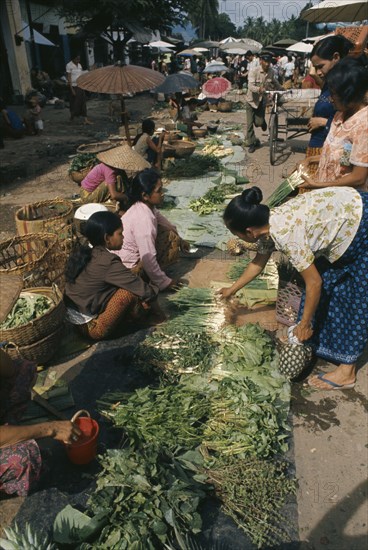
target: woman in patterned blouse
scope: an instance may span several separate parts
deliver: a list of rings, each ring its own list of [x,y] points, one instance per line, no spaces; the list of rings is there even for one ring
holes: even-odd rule
[[[229,288],[223,288],[219,291],[223,298],[229,298],[262,272],[273,250],[278,250],[284,253],[305,281],[305,290],[299,312],[299,321],[293,334],[302,342],[308,341],[314,348],[316,355],[340,365],[334,370],[324,375],[319,374],[309,379],[309,385],[324,390],[353,388],[356,380],[356,363],[368,342],[368,194],[349,187],[324,188],[300,195],[272,210],[261,204],[262,192],[258,187],[252,187],[233,199],[226,208],[224,215],[225,224],[232,233],[247,242],[258,242],[258,252],[237,281]]]
[[[305,184],[299,187],[306,188],[320,188],[330,186],[351,186],[364,191],[368,191],[368,107],[367,103],[368,83],[368,59],[365,55],[358,58],[346,57],[338,63],[328,72],[327,81],[333,103],[337,111],[333,119],[330,130],[324,143],[319,161],[318,170],[315,177],[305,177]],[[302,165],[307,165],[315,161],[317,157],[308,157]]]

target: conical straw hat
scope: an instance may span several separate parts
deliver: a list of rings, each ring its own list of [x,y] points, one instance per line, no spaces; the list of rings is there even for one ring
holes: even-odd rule
[[[135,151],[128,145],[125,144],[103,152],[102,152],[97,155],[98,160],[107,165],[114,168],[126,171],[124,172],[136,173],[150,167],[149,162],[145,160],[142,156]]]

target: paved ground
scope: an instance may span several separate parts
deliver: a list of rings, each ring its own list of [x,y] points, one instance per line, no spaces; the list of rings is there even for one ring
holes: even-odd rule
[[[297,497],[300,547],[309,550],[328,548],[335,550],[363,550],[368,546],[367,531],[368,520],[366,475],[367,471],[367,356],[362,359],[356,389],[343,392],[311,392],[300,384],[294,384],[292,403],[295,463],[299,486]],[[68,179],[67,170],[69,162],[68,155],[74,154],[77,145],[105,138],[110,134],[118,134],[118,123],[108,118],[108,101],[94,99],[89,102],[89,113],[95,124],[91,127],[68,124],[68,112],[48,106],[44,109],[45,131],[41,137],[27,137],[18,141],[5,140],[5,149],[0,150],[1,201],[0,210],[1,219],[0,238],[5,239],[15,234],[14,211],[25,204],[57,197],[70,197],[78,191],[78,187]],[[299,150],[304,141],[292,142],[293,150],[286,147],[276,166],[271,167],[268,159],[267,136],[258,131],[263,146],[245,160],[243,172],[268,195],[304,155]],[[178,266],[193,286],[206,286],[214,271],[225,272],[226,257],[216,255]],[[96,345],[88,351],[57,367],[58,373],[71,379],[76,379],[84,365],[96,355]],[[128,109],[136,121],[151,113],[153,102],[147,93],[127,101]],[[7,525],[26,504],[23,499],[12,499],[0,503],[0,525]],[[243,311],[236,314],[238,322],[261,320],[271,326],[274,322],[274,311]],[[220,118],[227,123],[243,124],[246,114],[237,112],[223,114],[206,112],[199,116],[204,122]],[[103,344],[103,350],[115,357],[117,352],[116,342]],[[153,113],[160,126],[164,112],[158,111]],[[331,366],[321,363],[321,367],[328,370]]]

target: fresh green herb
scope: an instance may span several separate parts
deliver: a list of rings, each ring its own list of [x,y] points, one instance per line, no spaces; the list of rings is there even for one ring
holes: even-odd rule
[[[0,326],[1,329],[10,329],[24,325],[36,319],[44,314],[52,307],[53,303],[48,297],[31,293],[27,293],[17,299],[17,300],[11,311],[4,322]]]
[[[97,160],[96,154],[90,153],[80,153],[75,156],[72,161],[69,168],[69,172],[75,171],[79,171],[89,166],[93,167],[94,166],[99,163],[98,158]]]
[[[223,204],[224,201],[227,195],[239,193],[239,189],[235,183],[217,185],[213,188],[208,190],[203,197],[193,200],[189,203],[189,208],[200,215],[205,215],[210,213],[219,209],[219,205]]]
[[[293,191],[300,185],[305,182],[302,176],[302,170],[296,170],[287,178],[283,181],[271,195],[267,200],[266,203],[271,209],[281,204],[285,201],[292,191]]]
[[[210,155],[201,155],[193,154],[190,158],[190,160],[184,159],[176,160],[174,164],[169,165],[165,172],[165,176],[170,179],[188,177],[188,178],[201,176],[209,172],[219,171],[221,167],[220,160]]]

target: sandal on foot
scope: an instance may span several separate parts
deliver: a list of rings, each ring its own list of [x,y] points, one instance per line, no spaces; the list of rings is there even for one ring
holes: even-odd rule
[[[328,390],[326,391],[335,390],[341,390],[350,389],[354,388],[355,384],[355,382],[351,384],[338,384],[332,381],[325,378],[324,379],[325,374],[324,373],[320,373],[315,376],[323,382],[332,387],[328,389],[326,388],[321,388],[312,384],[311,383],[311,377],[308,381],[308,385],[314,389],[317,390]]]

